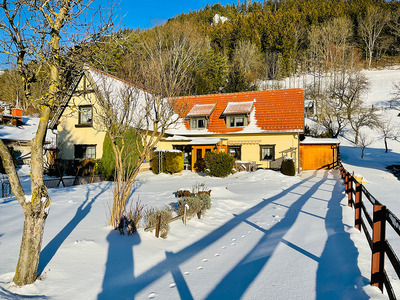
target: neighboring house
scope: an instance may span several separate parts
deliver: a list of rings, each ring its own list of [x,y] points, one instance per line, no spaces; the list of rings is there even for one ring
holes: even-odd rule
[[[175,149],[183,151],[186,164],[193,169],[197,161],[202,160],[206,152],[215,150],[228,152],[239,161],[255,163],[259,168],[267,168],[278,169],[284,156],[289,156],[294,160],[297,168],[299,167],[299,148],[300,136],[304,131],[304,97],[302,89],[288,89],[284,90],[261,91],[225,94],[207,95],[188,97],[179,100],[188,105],[188,109],[176,126],[165,131],[168,136],[160,141],[159,148],[166,149]]]
[[[65,160],[86,159],[100,159],[103,154],[103,144],[106,133],[102,124],[101,120],[103,108],[99,103],[99,99],[106,99],[113,102],[114,108],[118,107],[118,103],[126,91],[134,89],[137,93],[138,101],[143,98],[144,92],[138,89],[129,83],[122,80],[111,75],[100,71],[88,66],[85,66],[82,74],[75,79],[65,97],[62,104],[49,124],[49,128],[53,129],[57,129],[57,145],[59,150],[58,157]],[[142,166],[142,169],[149,169],[149,162],[145,162]],[[123,108],[115,110],[123,111]]]
[[[4,122],[9,125],[0,125],[0,137],[6,146],[13,147],[15,152],[18,164],[29,164],[30,162],[31,141],[36,133],[39,122],[39,118],[23,117],[21,113],[18,112],[18,119],[12,118],[8,120],[17,120],[17,125],[11,125],[15,122]],[[44,147],[45,152],[44,155],[46,163],[54,155],[54,151],[56,147],[56,136],[48,129],[46,136]],[[3,120],[5,120],[9,117],[7,114],[3,114]]]

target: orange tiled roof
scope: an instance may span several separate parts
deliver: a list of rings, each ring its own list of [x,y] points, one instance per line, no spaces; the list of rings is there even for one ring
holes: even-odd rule
[[[255,112],[256,125],[260,132],[304,132],[304,94],[302,89],[283,89],[281,90],[260,91],[224,94],[203,95],[184,98],[188,105],[186,111],[180,116],[183,118],[187,117],[188,112],[192,109],[194,105],[205,104],[212,104],[216,103],[216,106],[210,117],[207,131],[211,133],[231,133],[243,131],[244,127],[238,128],[226,128],[225,119],[223,113],[227,107],[229,102],[248,102],[253,101],[253,109]],[[184,121],[186,129],[190,130],[189,118]],[[249,117],[249,122],[248,126],[252,125]]]

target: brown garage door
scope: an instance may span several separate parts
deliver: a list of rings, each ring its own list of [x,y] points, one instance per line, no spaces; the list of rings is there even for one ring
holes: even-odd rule
[[[307,144],[305,145],[300,145],[300,167],[304,170],[309,170],[322,169],[332,167],[331,165],[334,161],[334,150],[336,155],[336,150],[332,149],[337,145],[325,144],[321,145],[315,144]]]

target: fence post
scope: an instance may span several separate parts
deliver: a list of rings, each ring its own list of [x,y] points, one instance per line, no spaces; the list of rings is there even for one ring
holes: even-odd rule
[[[347,176],[348,172],[344,172],[342,179],[343,177],[343,184],[346,185],[346,190],[347,188]],[[346,191],[347,193],[347,190]]]
[[[384,269],[385,247],[385,241],[386,219],[386,206],[378,205],[374,205],[373,220],[373,239],[372,252],[371,285],[376,286],[383,292],[384,276]]]
[[[159,237],[160,230],[161,220],[161,214],[160,214],[157,219],[157,223],[155,233],[155,235],[158,239]]]
[[[361,213],[362,197],[362,184],[361,184],[357,182],[356,185],[355,205],[355,228],[361,231],[362,217]]]
[[[353,188],[352,186],[353,178],[348,172],[347,174],[347,185],[348,201],[348,206],[352,207],[353,201],[353,191],[352,193]]]

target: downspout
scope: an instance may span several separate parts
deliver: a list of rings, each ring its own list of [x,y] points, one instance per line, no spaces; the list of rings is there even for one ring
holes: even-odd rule
[[[297,149],[297,173],[300,174],[300,165],[299,167],[300,159],[299,161],[300,155],[300,140],[299,133],[297,133],[297,145],[298,143],[297,147],[298,151]]]

